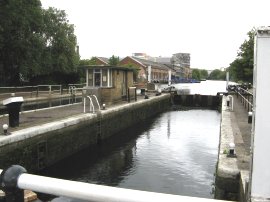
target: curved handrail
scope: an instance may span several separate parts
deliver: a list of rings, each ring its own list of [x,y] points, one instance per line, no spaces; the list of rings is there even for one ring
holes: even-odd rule
[[[96,96],[97,95],[91,95],[96,99],[97,105],[98,103],[99,111],[100,109],[100,105],[98,100]]]

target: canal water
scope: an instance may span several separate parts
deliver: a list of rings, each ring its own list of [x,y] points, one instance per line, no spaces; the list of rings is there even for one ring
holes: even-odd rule
[[[126,188],[164,193],[209,198],[213,198],[214,176],[218,153],[220,121],[220,112],[213,110],[192,109],[183,111],[167,111],[151,119],[149,119],[116,135],[117,138],[107,140],[95,148],[89,148],[61,162],[45,171],[45,175],[59,178]]]

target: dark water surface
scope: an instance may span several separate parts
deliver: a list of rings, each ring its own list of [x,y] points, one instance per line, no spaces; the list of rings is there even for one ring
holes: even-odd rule
[[[85,150],[62,162],[47,170],[45,175],[61,178],[73,180],[113,186],[127,188],[165,193],[210,198],[214,198],[211,193],[214,180],[214,175],[218,149],[220,120],[220,115],[217,111],[209,110],[190,110],[186,111],[169,111],[161,114],[153,119],[144,121],[144,124],[139,124],[120,133],[115,140],[108,140],[98,147]]]

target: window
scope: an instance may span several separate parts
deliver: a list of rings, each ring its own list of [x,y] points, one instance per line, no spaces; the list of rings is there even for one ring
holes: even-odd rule
[[[88,69],[88,86],[93,86],[93,70],[92,69]]]

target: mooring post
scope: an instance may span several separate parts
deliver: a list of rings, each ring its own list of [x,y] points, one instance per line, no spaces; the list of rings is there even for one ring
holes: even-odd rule
[[[17,182],[20,175],[27,172],[26,169],[21,166],[17,165],[12,165],[12,166],[2,171],[1,175],[0,176],[0,185],[1,189],[5,192],[5,196],[6,202],[24,202],[24,190],[19,189],[17,185]]]

